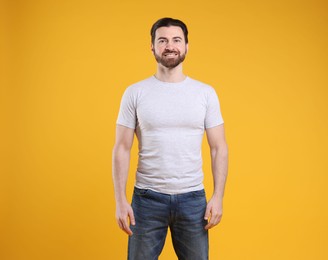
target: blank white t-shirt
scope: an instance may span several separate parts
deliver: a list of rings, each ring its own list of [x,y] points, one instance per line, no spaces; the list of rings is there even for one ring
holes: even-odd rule
[[[169,194],[178,194],[203,189],[203,175],[202,166],[201,145],[205,129],[217,126],[223,123],[220,107],[219,100],[215,91],[211,86],[187,77],[182,82],[174,83],[163,82],[152,76],[127,88],[122,98],[117,124],[134,129],[139,142],[139,155],[135,186],[144,189],[151,189],[158,192]]]

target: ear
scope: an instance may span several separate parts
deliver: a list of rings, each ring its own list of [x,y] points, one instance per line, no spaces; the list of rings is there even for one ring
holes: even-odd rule
[[[186,45],[186,53],[188,53],[189,47],[188,42]]]
[[[151,44],[151,51],[154,52],[154,47],[152,43]]]

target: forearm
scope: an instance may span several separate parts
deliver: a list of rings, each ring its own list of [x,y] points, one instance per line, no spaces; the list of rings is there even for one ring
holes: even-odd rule
[[[220,200],[222,200],[224,195],[225,186],[227,178],[228,172],[228,149],[226,144],[213,148],[211,150],[212,173],[213,177],[214,185],[213,197],[217,197]]]
[[[126,200],[126,185],[128,177],[130,158],[130,150],[125,148],[121,146],[115,146],[113,150],[112,171],[114,187],[115,195],[116,202],[120,202],[124,200]]]
[[[116,204],[116,219],[118,224],[121,229],[129,235],[133,234],[129,226],[129,219],[131,224],[131,225],[135,225],[135,221],[133,212],[132,208],[128,202],[126,196],[126,185],[128,177],[130,158],[130,145],[126,145],[116,144],[113,150],[113,159],[112,163],[113,167],[112,171],[115,194]]]

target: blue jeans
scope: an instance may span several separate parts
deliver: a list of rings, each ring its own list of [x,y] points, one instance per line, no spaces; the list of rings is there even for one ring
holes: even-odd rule
[[[205,191],[203,190],[174,195],[163,194],[147,189],[141,189],[135,188],[132,201],[132,206],[137,225],[131,227],[133,235],[129,237],[128,250],[128,260],[157,260],[164,246],[168,228],[169,227],[171,232],[173,246],[179,260],[204,260],[208,259],[208,231],[204,229],[207,222],[204,218],[206,207],[206,202]]]

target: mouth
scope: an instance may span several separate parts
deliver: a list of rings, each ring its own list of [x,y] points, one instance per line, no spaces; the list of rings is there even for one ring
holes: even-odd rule
[[[178,53],[174,52],[169,52],[171,53],[164,53],[163,56],[170,58],[178,56]]]

